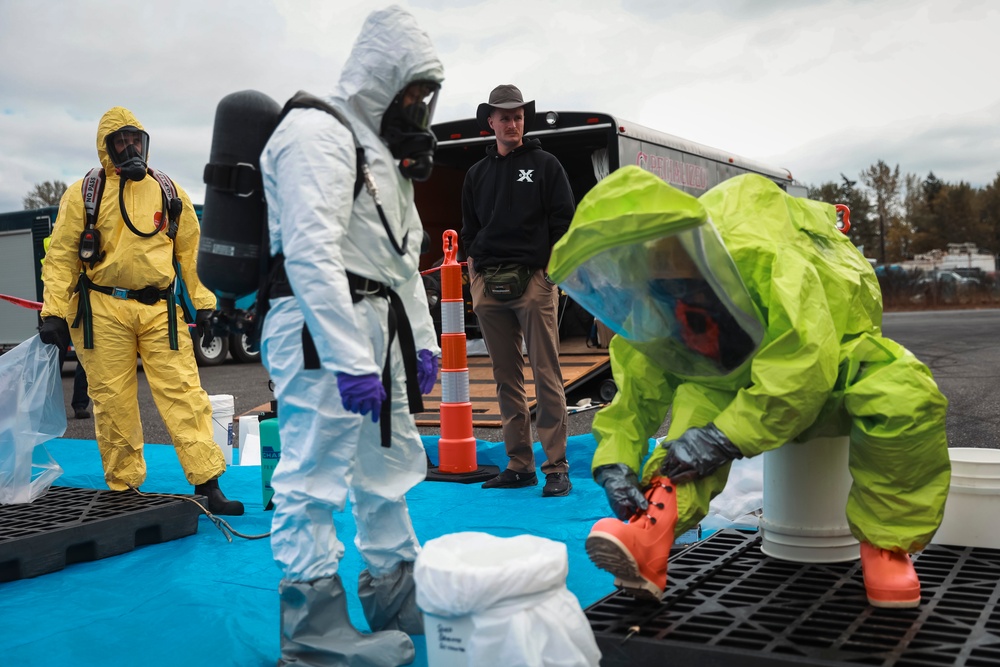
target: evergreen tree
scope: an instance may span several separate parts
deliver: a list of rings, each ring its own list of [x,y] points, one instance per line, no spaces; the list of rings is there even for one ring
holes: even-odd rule
[[[878,260],[882,263],[899,261],[903,258],[899,254],[900,250],[887,241],[893,226],[900,226],[902,218],[900,196],[900,171],[898,165],[892,170],[884,161],[880,160],[861,173],[861,179],[872,192],[879,247]]]

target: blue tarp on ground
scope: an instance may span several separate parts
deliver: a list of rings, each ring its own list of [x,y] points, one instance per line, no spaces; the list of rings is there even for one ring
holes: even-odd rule
[[[272,558],[268,539],[227,541],[207,518],[201,517],[197,535],[161,544],[141,547],[120,556],[73,565],[39,577],[0,584],[0,661],[3,665],[72,666],[208,667],[274,665],[279,655],[279,571]],[[596,441],[590,435],[571,437],[568,449],[574,492],[563,498],[541,498],[541,486],[510,490],[482,490],[479,484],[421,482],[408,496],[411,517],[421,542],[457,531],[480,531],[503,537],[530,534],[566,543],[569,556],[568,588],[585,608],[613,591],[612,577],[594,567],[586,557],[583,543],[593,522],[609,514],[603,491],[590,479],[589,467]],[[234,466],[220,479],[227,495],[245,502],[247,514],[229,519],[233,527],[245,535],[269,532],[271,512],[263,511],[260,466]],[[56,485],[106,489],[95,441],[59,439],[45,445],[64,470]],[[172,446],[150,445],[145,448],[148,473],[143,492],[190,493]],[[355,594],[361,561],[353,545],[354,525],[349,508],[335,517],[338,534],[347,547],[340,571],[349,593],[351,619],[360,629],[368,629]],[[505,467],[507,461],[502,443],[478,442],[478,463]],[[424,637],[416,637],[417,665],[426,665]],[[436,438],[423,438],[432,460],[437,461]],[[536,442],[537,462],[545,458]]]

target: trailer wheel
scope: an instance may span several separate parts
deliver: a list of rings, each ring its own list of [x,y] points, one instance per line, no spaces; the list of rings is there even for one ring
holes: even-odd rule
[[[229,351],[234,360],[239,363],[255,363],[259,362],[261,357],[259,349],[255,352],[251,352],[248,348],[248,335],[240,333],[232,333],[229,339]]]
[[[618,389],[614,379],[606,379],[600,384],[599,393],[601,400],[605,402],[609,402],[616,396]]]
[[[198,366],[214,366],[222,364],[226,360],[229,350],[229,339],[226,337],[215,336],[210,344],[206,347],[201,346],[201,337],[193,333],[194,352]]]

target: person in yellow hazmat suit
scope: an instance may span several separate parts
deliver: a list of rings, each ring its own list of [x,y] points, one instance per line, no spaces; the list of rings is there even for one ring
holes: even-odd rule
[[[209,510],[215,514],[242,515],[243,504],[226,498],[217,480],[226,470],[223,453],[213,438],[212,405],[201,384],[193,349],[174,291],[175,263],[197,310],[199,326],[205,329],[217,297],[199,282],[195,264],[201,226],[187,194],[160,172],[147,168],[149,137],[135,116],[124,107],[113,107],[99,121],[96,144],[101,167],[67,189],[62,198],[43,270],[44,292],[40,336],[43,341],[64,348],[71,342],[85,367],[94,408],[96,434],[108,488],[117,491],[140,487],[146,476],[137,392],[137,354],[188,481],[208,500]]]
[[[914,607],[920,604],[920,585],[909,555],[927,546],[941,521],[951,475],[945,428],[946,402],[927,367],[905,348],[881,335],[882,298],[872,267],[836,226],[834,206],[791,196],[759,175],[735,176],[695,199],[635,166],[628,166],[603,179],[581,202],[568,232],[554,248],[549,274],[569,295],[617,333],[610,345],[612,369],[619,391],[612,403],[595,417],[593,428],[598,444],[591,467],[617,518],[604,518],[593,526],[585,545],[593,563],[616,576],[618,585],[637,594],[659,598],[666,586],[668,554],[675,537],[697,524],[726,484],[732,460],[759,455],[791,441],[806,442],[815,437],[850,435],[850,472],[854,480],[845,511],[851,531],[861,543],[861,561],[868,602],[878,607]],[[669,410],[672,414],[667,436],[639,467]]]

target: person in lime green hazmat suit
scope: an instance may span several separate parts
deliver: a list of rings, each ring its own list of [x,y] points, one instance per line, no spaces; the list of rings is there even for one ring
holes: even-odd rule
[[[854,480],[845,511],[852,533],[861,543],[862,568],[869,604],[882,607],[919,606],[920,585],[909,555],[927,546],[940,523],[951,477],[945,425],[947,403],[926,366],[900,344],[881,336],[882,298],[872,267],[837,227],[834,206],[791,196],[765,177],[744,174],[724,182],[695,199],[639,168],[628,166],[603,179],[581,202],[568,232],[553,250],[549,274],[569,295],[617,333],[610,345],[612,369],[619,391],[612,403],[595,417],[593,428],[598,444],[591,468],[617,517],[597,521],[585,543],[593,563],[615,575],[617,584],[635,593],[658,598],[666,586],[667,557],[675,536],[696,525],[725,486],[732,460],[759,455],[791,441],[806,442],[813,437],[850,435],[850,472]],[[639,471],[651,438],[670,412],[668,435]]]

